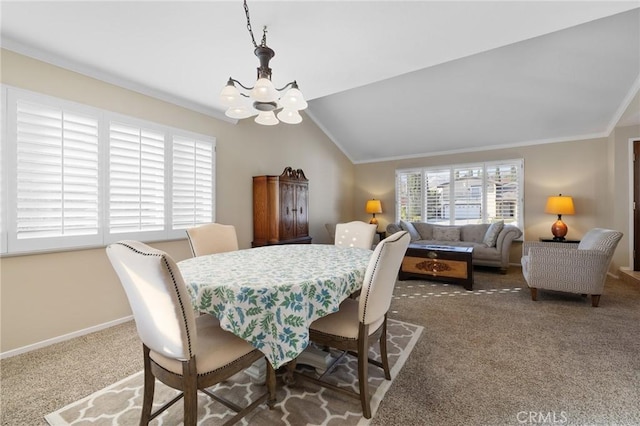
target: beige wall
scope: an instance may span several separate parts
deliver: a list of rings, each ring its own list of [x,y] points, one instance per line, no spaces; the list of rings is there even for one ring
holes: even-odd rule
[[[1,50],[1,82],[5,84],[54,96],[163,124],[216,137],[217,141],[216,202],[216,218],[218,222],[236,225],[241,248],[249,248],[252,237],[252,176],[263,174],[280,174],[286,166],[303,169],[310,182],[309,204],[310,232],[314,242],[327,243],[329,239],[323,223],[349,219],[352,215],[354,166],[308,117],[301,125],[260,126],[247,119],[235,125],[32,59],[6,50]],[[102,248],[87,250],[1,258],[0,263],[0,307],[1,335],[0,352],[5,352],[128,316],[130,311],[124,295]],[[156,244],[179,260],[189,255],[186,240]]]
[[[524,210],[524,240],[536,240],[541,236],[551,236],[550,228],[556,217],[543,213],[547,196],[560,193],[574,197],[576,215],[562,217],[569,228],[567,238],[578,239],[592,227],[612,227],[628,234],[628,185],[626,140],[633,133],[640,135],[639,128],[620,128],[615,134],[625,134],[614,138],[605,138],[528,146],[459,154],[437,156],[357,165],[355,174],[356,190],[354,196],[356,212],[358,206],[363,206],[368,198],[376,197],[382,200],[384,213],[378,215],[381,228],[395,220],[394,201],[395,169],[523,158],[525,171],[524,195],[526,200]],[[628,243],[622,241],[616,252],[611,270],[615,273],[619,267],[628,265]],[[521,253],[521,244],[516,242],[512,247],[510,261],[515,264],[519,264]]]

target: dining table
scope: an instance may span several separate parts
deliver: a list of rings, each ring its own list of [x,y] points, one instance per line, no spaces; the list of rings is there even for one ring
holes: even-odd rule
[[[337,311],[342,301],[361,288],[372,251],[368,249],[320,244],[289,244],[266,246],[194,257],[177,262],[185,283],[194,309],[202,313],[214,315],[219,319],[222,328],[242,338],[264,353],[268,361],[277,369],[299,356],[309,343],[309,325],[317,319]]]

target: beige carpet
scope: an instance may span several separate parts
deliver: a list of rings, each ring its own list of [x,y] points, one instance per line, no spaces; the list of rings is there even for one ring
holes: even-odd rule
[[[272,411],[263,405],[246,417],[241,424],[293,425],[309,424],[324,425],[365,425],[370,423],[362,418],[359,400],[341,395],[302,380],[292,387],[282,386],[280,377],[276,405]],[[44,417],[48,423],[54,426],[87,424],[98,425],[129,425],[138,423],[141,408],[143,384],[143,372],[139,372]],[[421,335],[423,327],[390,319],[388,330],[388,349],[392,378],[396,377]],[[254,384],[248,374],[240,373],[231,380],[211,389],[215,392],[221,392],[232,401],[245,405],[244,397],[252,398],[265,391],[261,384]],[[199,399],[199,425],[221,424],[234,414],[229,410],[200,392]],[[372,410],[374,414],[392,381],[385,381],[381,369],[370,366],[370,391],[372,395]],[[357,391],[357,362],[352,356],[331,374],[334,383],[347,384]],[[155,425],[181,425],[183,415],[181,401],[151,423]],[[157,382],[155,401],[158,406],[173,398],[178,392]],[[379,359],[377,343],[371,350],[371,356]]]

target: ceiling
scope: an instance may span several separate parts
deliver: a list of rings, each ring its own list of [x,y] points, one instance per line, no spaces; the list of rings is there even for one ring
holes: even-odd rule
[[[296,79],[309,104],[304,119],[312,119],[354,163],[358,163],[607,136],[617,124],[640,124],[640,1],[510,1],[281,1],[249,0],[251,23],[258,44],[265,24],[268,28],[267,44],[277,52],[271,63],[276,87]],[[0,2],[2,47],[230,121],[218,101],[218,93],[231,75],[246,85],[254,85],[257,64],[241,0],[227,1],[144,1]],[[265,132],[279,132],[284,124],[264,128]]]

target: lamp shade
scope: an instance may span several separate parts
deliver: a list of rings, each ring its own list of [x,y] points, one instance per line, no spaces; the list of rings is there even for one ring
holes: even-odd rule
[[[290,88],[284,95],[280,100],[282,106],[289,109],[300,110],[306,109],[308,105],[299,89],[295,88]]]
[[[275,125],[279,123],[279,121],[276,117],[273,111],[261,111],[255,119],[254,121],[259,124],[264,125]]]
[[[272,102],[278,100],[278,93],[273,84],[269,79],[263,77],[258,79],[254,87],[251,91],[251,97],[255,100],[261,102]]]
[[[545,209],[545,213],[553,214],[566,215],[570,215],[575,214],[575,210],[573,200],[571,196],[562,196],[561,194],[558,196],[550,196],[547,201]]]
[[[373,200],[368,200],[366,206],[366,213],[373,214],[382,213],[381,203],[380,200],[372,199]]]
[[[288,124],[297,124],[301,122],[302,118],[297,110],[287,109],[289,108],[284,108],[277,114],[277,118],[281,121]]]
[[[240,93],[233,83],[234,82],[229,82],[223,89],[220,94],[220,100],[224,106],[229,107],[238,106],[242,104],[242,98]]]

